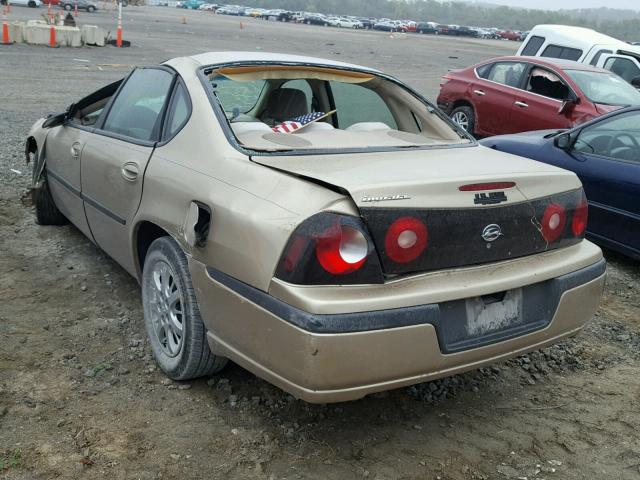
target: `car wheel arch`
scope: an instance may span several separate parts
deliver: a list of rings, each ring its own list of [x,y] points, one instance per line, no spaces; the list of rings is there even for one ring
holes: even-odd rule
[[[172,237],[179,245],[183,245],[179,241],[164,228],[151,221],[145,220],[140,220],[136,225],[134,229],[133,240],[134,257],[137,260],[136,265],[138,275],[137,276],[139,281],[141,280],[145,259],[151,245],[156,239],[166,236]]]
[[[45,148],[46,143],[43,143],[42,148],[39,148],[38,142],[34,136],[29,136],[25,143],[25,159],[26,163],[35,162],[35,165],[32,166],[32,187],[36,187],[41,178],[44,171],[44,165],[46,162]],[[32,158],[32,154],[37,154],[38,157]]]

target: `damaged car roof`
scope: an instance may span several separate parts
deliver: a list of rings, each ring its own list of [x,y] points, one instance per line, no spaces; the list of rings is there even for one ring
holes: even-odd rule
[[[165,63],[171,63],[178,61],[182,58],[187,58],[192,60],[202,66],[240,62],[247,62],[300,63],[339,67],[381,73],[377,70],[359,65],[308,56],[286,54],[267,52],[233,51],[221,51],[219,52],[208,52],[187,57],[177,57]]]

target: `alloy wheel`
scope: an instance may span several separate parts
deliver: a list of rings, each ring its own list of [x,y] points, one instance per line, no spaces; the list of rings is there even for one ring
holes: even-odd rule
[[[461,112],[457,112],[452,116],[452,120],[457,123],[460,127],[466,131],[467,131],[469,124],[469,119],[467,115],[463,112],[459,111]]]
[[[163,352],[170,357],[174,357],[179,354],[183,346],[184,330],[184,302],[183,295],[177,282],[175,273],[169,264],[163,261],[159,261],[153,266],[152,275],[152,281],[150,287],[150,306],[152,325]]]

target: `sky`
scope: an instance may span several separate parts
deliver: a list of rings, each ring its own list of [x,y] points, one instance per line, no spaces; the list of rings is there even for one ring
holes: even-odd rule
[[[640,0],[482,0],[486,3],[490,3],[518,7],[548,9],[552,10],[563,9],[592,8],[597,8],[602,7],[631,9],[640,11]]]

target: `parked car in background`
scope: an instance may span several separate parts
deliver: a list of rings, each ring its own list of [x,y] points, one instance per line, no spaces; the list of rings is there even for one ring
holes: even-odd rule
[[[94,12],[98,9],[98,5],[92,1],[88,0],[60,0],[59,7],[67,11],[74,10],[77,5],[78,10],[84,10],[90,13]]]
[[[513,56],[492,59],[462,70],[448,72],[442,79],[438,105],[466,130],[478,136],[486,136],[520,132],[532,130],[570,128],[616,109],[631,105],[640,105],[640,92],[611,72],[588,65],[570,61],[546,58]]]
[[[417,22],[409,20],[404,20],[400,22],[401,24],[404,28],[406,32],[415,33],[417,30]]]
[[[187,9],[198,10],[205,3],[201,0],[185,0],[181,2],[181,8]],[[71,0],[66,0],[69,1]]]
[[[10,2],[12,6],[23,6],[33,8],[41,7],[40,6],[44,4],[39,0],[16,0],[18,1],[11,0]],[[6,5],[6,0],[5,0],[3,4],[4,5]]]
[[[450,35],[452,30],[455,29],[455,26],[452,26],[444,24],[439,24],[437,27],[437,33],[441,35]]]
[[[454,28],[451,28],[449,33],[450,35],[468,37],[475,37],[479,36],[477,30],[467,26],[458,26]]]
[[[422,34],[438,34],[438,31],[437,24],[433,22],[421,22],[416,25],[416,32]]]
[[[306,15],[303,19],[303,23],[304,23],[308,25],[316,25],[329,26],[329,23],[328,18],[322,15],[316,14],[309,14],[311,15]]]
[[[264,20],[272,20],[284,22],[289,22],[293,20],[293,13],[285,10],[278,9],[274,10],[266,10],[258,17]]]
[[[584,239],[587,210],[580,181],[572,172],[482,147],[410,87],[372,68],[304,56],[229,51],[204,53],[134,70],[127,76],[73,103],[65,112],[37,120],[26,139],[36,217],[39,224],[61,224],[69,220],[140,283],[144,321],[151,353],[162,371],[173,380],[187,380],[220,372],[229,359],[299,398],[320,403],[354,400],[375,392],[419,383],[477,368],[550,345],[578,333],[596,311],[604,286],[606,265],[599,247]],[[305,128],[289,134],[296,118]],[[35,233],[50,236],[50,228]]]
[[[331,24],[334,26],[341,28],[346,28],[359,29],[363,27],[361,22],[360,21],[348,18],[338,18]]]
[[[397,21],[390,20],[388,21],[382,21],[374,24],[373,29],[382,31],[391,32],[407,32],[407,29],[401,22]]]
[[[376,23],[376,19],[372,18],[362,17],[357,17],[357,20],[362,24],[362,28],[367,29],[372,29],[373,25]]]
[[[507,40],[514,41],[520,41],[521,37],[521,36],[520,32],[510,30],[507,30],[500,32],[500,38]]]
[[[491,148],[529,158],[575,172],[581,180],[589,205],[587,236],[597,243],[640,260],[640,107],[631,107],[605,115],[568,131],[537,131],[520,134],[491,137],[480,142]]]

